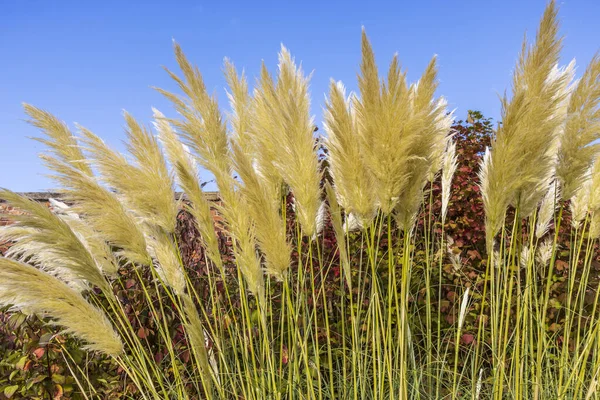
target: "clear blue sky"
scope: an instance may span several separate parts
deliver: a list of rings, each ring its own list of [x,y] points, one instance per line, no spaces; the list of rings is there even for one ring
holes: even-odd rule
[[[416,80],[433,54],[438,54],[440,67],[440,94],[446,96],[451,108],[456,108],[458,117],[464,117],[468,109],[477,109],[492,117],[499,117],[498,95],[507,88],[525,31],[532,36],[546,4],[545,0],[505,0],[483,1],[454,0],[404,1],[252,1],[94,1],[0,0],[0,186],[19,191],[47,190],[53,187],[36,155],[43,147],[26,138],[37,134],[35,129],[25,123],[21,103],[28,102],[51,111],[69,123],[77,122],[91,129],[117,148],[122,149],[123,130],[122,109],[127,110],[143,122],[150,123],[152,105],[173,116],[171,108],[150,86],[175,88],[160,66],[175,67],[172,52],[172,37],[180,43],[191,60],[198,64],[210,88],[226,106],[225,83],[221,73],[223,58],[227,56],[254,77],[263,58],[271,70],[276,69],[276,56],[281,42],[287,46],[308,71],[314,71],[311,87],[316,122],[321,122],[323,100],[330,78],[341,80],[351,89],[355,88],[360,52],[360,28],[364,25],[373,44],[380,67],[385,69],[392,55],[397,51],[411,81]],[[576,57],[579,75],[600,46],[600,0],[566,0],[559,2],[564,38],[563,63]]]

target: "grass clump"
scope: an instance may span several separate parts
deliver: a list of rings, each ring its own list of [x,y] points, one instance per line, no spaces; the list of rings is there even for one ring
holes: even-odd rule
[[[0,259],[0,304],[44,316],[84,342],[87,349],[107,354],[132,383],[125,397],[151,399],[256,399],[595,398],[600,364],[600,333],[597,283],[593,275],[599,228],[597,140],[600,69],[595,57],[579,82],[573,84],[573,64],[560,68],[557,10],[553,1],[545,11],[534,44],[524,46],[514,74],[511,98],[502,98],[503,120],[479,167],[481,200],[486,214],[482,226],[486,237],[480,275],[468,275],[446,229],[453,197],[453,178],[463,149],[457,147],[450,128],[454,119],[443,98],[436,98],[437,65],[434,57],[418,82],[410,84],[394,56],[385,79],[380,77],[370,43],[363,30],[358,94],[347,94],[342,83],[332,81],[325,109],[324,157],[315,139],[307,79],[286,48],[281,48],[278,73],[273,77],[264,65],[252,94],[246,79],[228,60],[225,65],[231,113],[225,118],[216,99],[208,93],[200,73],[176,44],[175,53],[182,75],[168,71],[183,94],[157,89],[172,102],[180,117],[171,119],[154,109],[156,135],[126,113],[128,157],[112,150],[95,134],[80,126],[78,136],[52,114],[27,104],[26,111],[51,151],[41,156],[61,187],[64,203],[54,202],[54,212],[5,189],[0,198],[22,212],[15,224],[2,229],[0,238],[15,242],[6,257]],[[193,217],[205,258],[201,269],[191,266],[175,229],[181,207]],[[213,173],[221,197],[217,204],[208,202],[198,178],[198,165]],[[71,358],[70,369],[85,397],[97,395],[85,372]],[[128,294],[135,286],[144,310],[131,310]],[[214,213],[223,218],[223,230],[215,230]],[[172,196],[177,186],[185,192],[185,201]],[[558,300],[554,295],[558,284],[565,289]],[[222,231],[230,244],[223,246]]]

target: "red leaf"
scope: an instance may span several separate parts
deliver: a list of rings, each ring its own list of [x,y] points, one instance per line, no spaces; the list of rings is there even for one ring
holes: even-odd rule
[[[33,353],[36,357],[36,358],[40,359],[45,353],[45,349],[40,347],[33,351]]]
[[[469,333],[466,333],[462,335],[461,339],[463,343],[467,345],[471,344],[474,340],[474,335]]]
[[[138,330],[137,335],[138,337],[142,339],[145,339],[148,335],[148,331],[144,328],[142,327]]]

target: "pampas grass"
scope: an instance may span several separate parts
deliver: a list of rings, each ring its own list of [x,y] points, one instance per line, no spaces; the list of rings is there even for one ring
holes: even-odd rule
[[[64,328],[65,333],[70,333],[88,342],[84,347],[90,350],[102,352],[111,355],[119,355],[123,350],[123,345],[119,337],[113,329],[111,324],[102,311],[92,306],[76,291],[65,283],[29,265],[6,258],[0,258],[0,304],[12,306],[30,313],[36,313],[42,315],[47,315],[54,319],[56,324]]]
[[[456,143],[450,141],[443,156],[441,181],[442,185],[442,196],[441,215],[442,223],[445,221],[447,213],[448,205],[450,200],[452,180],[457,167]]]
[[[339,202],[347,212],[359,215],[361,220],[368,222],[373,218],[377,204],[374,189],[374,178],[370,170],[366,168],[364,157],[358,137],[356,114],[354,107],[355,98],[351,93],[347,98],[344,86],[339,82],[331,81],[329,99],[325,112],[325,129],[328,135],[326,146],[329,151],[330,172],[336,184],[336,192]]]
[[[586,173],[597,156],[598,152],[598,146],[596,142],[600,137],[600,110],[599,106],[600,98],[600,55],[596,55],[591,61],[580,80],[575,85],[570,96],[567,107],[568,117],[566,121],[558,153],[557,175],[561,181],[563,189],[563,195],[565,199],[571,199],[580,188],[586,177]]]
[[[102,268],[68,224],[43,205],[4,189],[0,189],[0,198],[4,199],[10,206],[22,211],[23,215],[14,217],[16,224],[3,227],[0,233],[0,239],[16,242],[9,251],[8,256],[16,259],[27,260],[38,265],[43,269],[69,283],[83,287],[90,285],[97,286],[105,290],[108,288],[108,283],[102,273]]]
[[[454,192],[452,183],[461,150],[450,136],[453,117],[444,98],[437,96],[437,57],[432,58],[418,82],[409,83],[395,55],[384,79],[380,74],[372,47],[363,29],[357,94],[347,94],[342,82],[331,81],[324,111],[326,137],[321,155],[310,110],[309,80],[286,47],[280,49],[278,71],[273,75],[264,64],[253,88],[228,59],[224,67],[231,111],[224,113],[215,95],[209,95],[201,74],[176,43],[173,47],[181,75],[167,70],[180,93],[159,89],[179,114],[173,119],[154,109],[154,132],[125,112],[128,157],[115,151],[92,132],[80,126],[76,137],[67,125],[48,112],[26,104],[25,109],[49,151],[41,156],[63,194],[50,208],[3,189],[0,198],[23,213],[0,232],[0,238],[15,242],[6,257],[0,259],[0,304],[42,316],[84,342],[86,349],[109,355],[134,387],[129,397],[148,399],[342,399],[515,398],[538,399],[596,398],[600,364],[598,291],[592,287],[596,240],[600,235],[600,164],[597,160],[598,103],[598,57],[594,58],[581,79],[571,86],[574,64],[560,67],[557,7],[552,0],[543,15],[534,45],[524,44],[514,75],[511,96],[502,98],[502,120],[491,147],[483,155],[479,173],[485,216],[487,255],[477,279],[471,279],[471,267],[446,233]],[[181,208],[193,215],[205,257],[202,266],[187,265],[175,228]],[[199,180],[200,166],[213,174],[221,197],[210,203]],[[152,316],[150,323],[129,305],[126,293],[132,283],[137,286],[144,313]],[[215,229],[214,214],[220,217],[229,245],[226,252]],[[562,219],[568,203],[572,214],[571,227]],[[554,296],[558,284],[566,290],[559,301]],[[561,248],[563,230],[569,238],[569,248]],[[173,192],[177,186],[186,194],[178,201]],[[151,339],[143,324],[152,324]],[[73,374],[83,372],[70,364]]]
[[[556,69],[561,48],[561,40],[558,36],[557,10],[554,2],[550,2],[541,20],[535,43],[530,49],[524,44],[513,78],[512,99],[505,97],[502,101],[502,124],[499,128],[489,156],[485,156],[481,174],[484,204],[486,213],[486,226],[489,243],[501,227],[506,209],[510,205],[520,208],[522,215],[527,217],[535,209],[544,193],[546,179],[552,172],[554,146],[560,129],[566,118],[560,107],[567,97],[572,67],[564,71]]]

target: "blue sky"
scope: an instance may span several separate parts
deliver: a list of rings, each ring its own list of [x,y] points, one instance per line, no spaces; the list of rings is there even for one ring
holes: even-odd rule
[[[262,59],[274,71],[280,43],[285,44],[307,71],[314,71],[311,86],[315,119],[320,124],[325,93],[330,79],[342,80],[350,89],[355,89],[360,52],[360,28],[364,25],[373,45],[380,68],[384,69],[396,51],[411,81],[416,80],[433,54],[439,55],[440,75],[439,95],[444,95],[459,117],[465,117],[467,109],[477,109],[496,119],[499,115],[499,95],[507,88],[525,31],[533,37],[546,0],[515,0],[473,1],[468,0],[390,1],[321,1],[307,0],[300,2],[174,1],[94,1],[0,0],[0,186],[17,191],[51,190],[53,183],[44,177],[45,170],[37,158],[43,146],[26,138],[37,134],[36,130],[25,123],[21,103],[27,102],[50,111],[69,123],[77,122],[92,130],[118,149],[122,149],[123,129],[122,110],[126,110],[145,123],[150,123],[151,105],[172,116],[172,109],[150,86],[176,89],[160,66],[175,68],[172,52],[172,38],[179,42],[190,59],[200,67],[208,86],[226,107],[225,83],[222,73],[223,57],[229,57],[239,67],[244,67],[249,76],[256,76]],[[563,56],[564,64],[576,56],[579,76],[600,45],[600,0],[565,0],[560,3],[561,31],[565,36]]]

